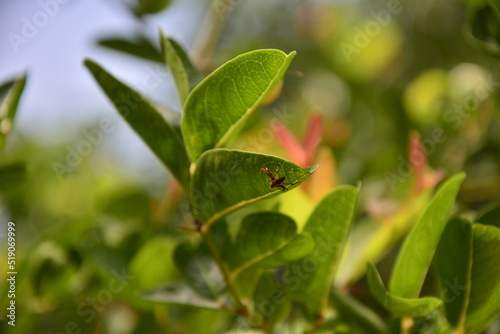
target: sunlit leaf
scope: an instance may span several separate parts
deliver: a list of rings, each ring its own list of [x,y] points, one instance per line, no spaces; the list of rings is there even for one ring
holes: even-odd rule
[[[430,199],[430,194],[425,192],[413,201],[406,204],[394,215],[383,221],[366,219],[361,221],[355,225],[346,246],[347,251],[346,257],[341,266],[337,279],[340,284],[353,283],[360,279],[366,272],[366,262],[377,262],[394,247],[411,227],[426,206]]]
[[[282,193],[284,191],[278,187],[270,188],[270,177],[263,172],[261,168],[267,168],[274,174],[278,168],[279,177],[286,177],[285,182],[297,184],[285,186],[290,190],[296,187],[314,171],[315,167],[308,169],[300,167],[286,160],[273,156],[226,149],[214,149],[206,152],[200,157],[197,163],[192,182],[191,195],[191,204],[195,218],[209,226],[223,216],[247,204]]]
[[[194,65],[185,49],[174,39],[168,36],[164,36],[160,30],[160,44],[164,55],[163,60],[167,62],[167,67],[169,64],[164,43],[164,38],[166,38],[175,54],[179,59],[182,63],[182,68],[183,68],[188,79],[189,89],[188,93],[192,89],[201,82],[204,77],[202,75]]]
[[[285,264],[285,262],[279,264],[279,259],[297,259],[307,254],[296,247],[301,247],[307,251],[311,250],[310,244],[313,240],[302,237],[297,238],[297,228],[295,222],[288,217],[279,213],[269,212],[263,212],[250,215],[244,218],[230,254],[226,255],[229,259],[231,270],[231,275],[236,276],[245,269],[255,265],[264,264],[270,265]],[[276,255],[273,259],[265,260]],[[294,240],[296,241],[291,245],[289,244]],[[294,250],[299,250],[299,252],[294,252]]]
[[[303,231],[311,235],[315,243],[315,248],[312,254],[303,261],[294,262],[288,266],[287,273],[290,278],[295,271],[297,267],[307,272],[300,277],[300,287],[295,289],[291,288],[293,298],[305,304],[311,313],[315,315],[321,315],[326,309],[330,290],[335,271],[352,222],[354,218],[357,202],[358,188],[351,186],[340,186],[324,198],[316,207],[306,224]]]
[[[295,51],[288,55],[278,50],[258,50],[238,56],[220,67],[201,82],[190,94],[185,104],[181,124],[182,132],[185,139],[189,158],[195,162],[203,152],[209,149],[220,147],[226,143],[233,134],[239,130],[249,116],[261,103],[282,78],[291,61],[295,55]]]
[[[181,56],[178,52],[173,43],[172,40],[161,33],[162,44],[162,48],[165,55],[166,62],[171,71],[174,81],[176,85],[181,107],[183,106],[189,94],[190,90],[188,77]]]
[[[453,207],[455,199],[461,184],[465,178],[465,174],[460,173],[447,180],[439,189],[406,238],[400,251],[392,272],[389,285],[389,291],[396,296],[407,298],[417,298],[424,280],[443,231],[446,225],[450,211]]]

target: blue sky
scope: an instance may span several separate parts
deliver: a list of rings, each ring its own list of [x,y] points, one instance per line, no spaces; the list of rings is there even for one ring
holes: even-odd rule
[[[155,63],[141,60],[99,47],[95,42],[100,38],[114,36],[131,36],[138,30],[156,40],[159,26],[189,49],[196,35],[197,24],[203,14],[203,7],[198,0],[173,0],[170,9],[158,15],[147,17],[144,24],[135,19],[120,0],[68,0],[62,5],[56,0],[27,1],[23,0],[2,0],[0,6],[0,82],[5,82],[28,70],[28,82],[18,112],[15,131],[42,144],[50,145],[81,136],[79,129],[108,117],[116,123],[116,130],[107,137],[100,150],[107,150],[111,156],[133,166],[139,172],[159,164],[142,142],[119,117],[83,65],[83,58],[88,57],[94,59],[116,76],[154,100],[171,107],[178,108],[177,100],[171,79],[163,74],[155,86],[151,78],[160,70]],[[21,44],[12,41],[17,37],[25,38]],[[35,27],[37,31],[30,30],[30,23]]]

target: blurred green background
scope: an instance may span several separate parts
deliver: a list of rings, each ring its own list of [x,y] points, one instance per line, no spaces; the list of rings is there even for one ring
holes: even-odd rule
[[[308,161],[324,166],[321,180],[308,188],[308,200],[313,202],[338,184],[363,182],[358,215],[384,221],[408,198],[409,178],[401,176],[401,162],[407,159],[410,134],[418,131],[426,149],[430,168],[446,175],[463,170],[468,174],[457,201],[461,210],[470,215],[500,198],[500,115],[498,108],[500,82],[498,47],[500,32],[496,8],[480,1],[354,1],[175,0],[155,3],[146,1],[133,2],[73,1],[58,5],[58,12],[15,52],[9,32],[23,36],[23,17],[32,22],[34,14],[45,10],[41,3],[5,1],[0,4],[0,19],[3,39],[0,56],[1,82],[6,82],[26,69],[28,78],[16,121],[0,156],[0,225],[3,232],[8,221],[16,222],[17,260],[17,327],[0,322],[2,333],[70,333],[80,328],[82,333],[220,333],[230,328],[232,320],[223,313],[157,305],[140,298],[137,292],[177,280],[179,275],[169,255],[179,241],[193,236],[177,227],[186,222],[179,206],[185,199],[166,171],[116,113],[82,67],[82,57],[91,56],[109,66],[112,73],[140,91],[169,108],[165,115],[175,124],[180,117],[173,85],[166,67],[154,59],[158,51],[158,25],[181,43],[204,74],[243,52],[261,48],[276,48],[288,52],[296,49],[297,55],[284,79],[283,91],[276,100],[260,109],[232,145],[250,151],[271,153],[293,160],[293,153],[282,146],[275,134],[269,135],[269,120],[277,116],[297,138],[303,138],[309,120],[319,114],[322,120],[322,142]],[[144,53],[136,56],[117,51],[110,38],[136,40],[143,35],[149,46],[138,47]],[[6,281],[6,248],[1,240],[0,281]],[[7,305],[6,285],[0,285],[0,305]]]

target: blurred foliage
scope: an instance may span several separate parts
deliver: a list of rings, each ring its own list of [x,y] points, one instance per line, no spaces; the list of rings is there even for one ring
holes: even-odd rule
[[[415,319],[392,317],[372,296],[366,276],[366,261],[376,262],[380,277],[372,270],[369,280],[381,294],[397,258],[401,241],[427,206],[440,179],[463,170],[467,174],[455,205],[469,219],[484,225],[470,231],[499,227],[500,170],[499,55],[500,14],[498,1],[329,1],[199,0],[207,9],[207,20],[187,17],[184,24],[200,26],[201,36],[188,50],[194,66],[186,71],[199,82],[195,66],[206,75],[233,57],[253,49],[272,48],[298,53],[284,77],[281,94],[258,109],[228,147],[284,157],[295,162],[303,149],[302,162],[321,167],[297,189],[232,213],[226,220],[240,221],[248,214],[263,211],[278,211],[293,218],[301,232],[319,201],[340,184],[361,184],[356,219],[339,264],[324,323],[318,324],[317,333],[366,333],[379,332],[432,333],[452,331],[442,323],[460,323],[446,312]],[[185,211],[186,201],[178,184],[170,177],[158,181],[165,190],[162,196],[124,172],[127,166],[118,166],[99,145],[91,146],[90,154],[78,154],[78,147],[89,138],[78,133],[72,141],[53,146],[36,143],[10,128],[26,77],[0,86],[2,105],[0,112],[1,143],[6,138],[5,146],[0,153],[0,214],[2,231],[6,221],[16,222],[17,311],[16,328],[0,321],[1,333],[69,333],[79,330],[83,333],[234,333],[246,323],[239,315],[212,309],[153,303],[139,293],[183,280],[189,287],[201,283],[194,269],[207,255]],[[118,36],[101,40],[100,45],[144,59],[165,62],[165,47],[142,38]],[[279,325],[279,333],[295,333],[309,325],[308,312],[297,304],[285,303],[266,322]],[[243,270],[239,289],[256,289],[255,300],[261,303],[280,283],[280,276],[259,268],[259,278]],[[129,9],[140,18],[168,9],[171,1],[139,1]],[[433,261],[422,287],[422,295],[437,297],[443,281]],[[321,115],[321,141],[314,144],[306,143],[314,131],[314,115]],[[240,224],[214,224],[214,228],[236,238]],[[211,283],[221,278],[216,268],[202,267]],[[500,319],[486,312],[493,322],[488,333],[499,331]],[[7,305],[7,285],[0,285],[0,305]],[[171,40],[185,67],[189,63],[177,42]],[[425,149],[425,163],[417,163],[411,155]],[[420,133],[421,148],[411,144],[412,133]],[[0,280],[6,280],[7,265],[0,260]],[[278,121],[289,129],[290,136],[273,128]],[[459,218],[465,228],[478,224]],[[491,261],[483,253],[476,254],[484,262]],[[98,129],[100,124],[90,124],[86,130]],[[371,311],[361,314],[358,307],[365,307]],[[0,257],[6,259],[6,250],[2,247]],[[478,240],[484,235],[473,235],[470,240]],[[445,233],[460,233],[457,227]]]

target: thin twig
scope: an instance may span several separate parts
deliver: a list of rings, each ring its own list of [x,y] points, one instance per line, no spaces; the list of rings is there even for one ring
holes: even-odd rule
[[[225,24],[227,17],[233,6],[234,0],[213,0],[209,6],[208,11],[200,27],[198,35],[194,43],[193,49],[191,53],[191,57],[195,65],[202,73],[206,73],[209,68],[210,61]]]

